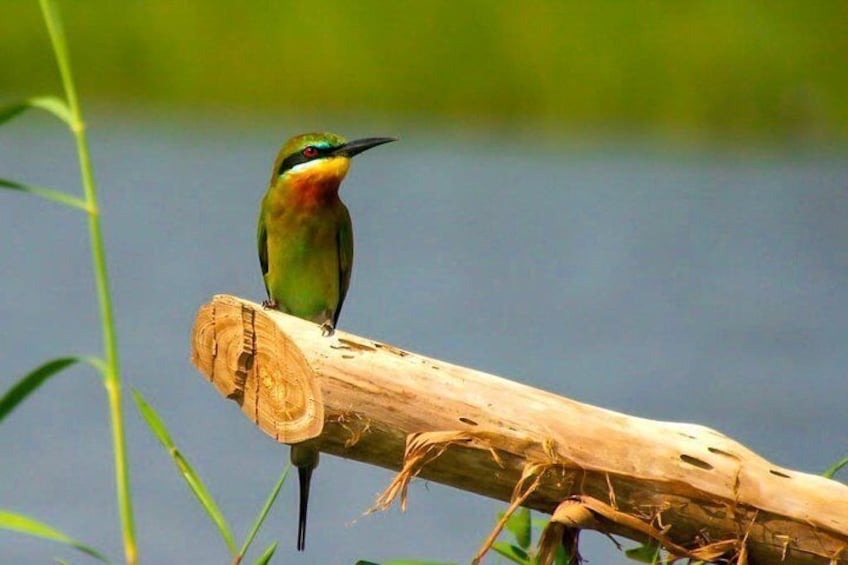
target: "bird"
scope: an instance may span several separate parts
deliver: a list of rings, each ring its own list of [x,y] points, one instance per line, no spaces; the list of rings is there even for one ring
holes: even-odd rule
[[[268,298],[262,307],[278,310],[319,324],[323,335],[330,336],[335,330],[350,282],[353,259],[353,231],[349,211],[339,197],[340,184],[348,172],[352,158],[362,152],[397,139],[393,137],[370,137],[351,141],[332,133],[305,133],[290,138],[279,151],[273,166],[268,189],[261,202],[257,232],[259,261]],[[291,445],[291,462],[298,468],[299,488],[299,513],[297,550],[304,551],[308,502],[311,477],[319,459],[318,449]]]

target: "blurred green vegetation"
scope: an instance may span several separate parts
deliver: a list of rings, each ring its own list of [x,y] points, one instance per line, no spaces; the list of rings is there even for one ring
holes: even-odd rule
[[[560,131],[587,129],[671,134],[705,138],[811,139],[824,142],[848,139],[848,2],[797,0],[770,2],[731,0],[624,2],[437,0],[394,2],[377,0],[271,1],[68,0],[60,2],[83,97],[87,100],[209,110],[227,116],[331,113],[354,117],[369,114],[425,120],[440,119],[457,127],[495,124]],[[56,90],[55,72],[34,0],[2,0],[0,22],[0,102],[25,93]]]

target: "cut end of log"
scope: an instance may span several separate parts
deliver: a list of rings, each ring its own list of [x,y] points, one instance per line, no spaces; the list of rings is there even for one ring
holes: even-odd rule
[[[322,432],[324,421],[324,405],[320,390],[315,381],[315,373],[300,350],[277,326],[266,311],[260,305],[243,301],[224,295],[217,295],[212,302],[201,307],[197,315],[192,333],[192,363],[216,388],[221,395],[235,401],[246,416],[267,434],[279,442],[296,443],[316,437]]]

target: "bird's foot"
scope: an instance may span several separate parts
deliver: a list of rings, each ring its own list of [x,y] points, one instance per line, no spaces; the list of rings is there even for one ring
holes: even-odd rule
[[[327,320],[320,326],[323,337],[329,337],[333,335],[335,330],[332,320]]]
[[[271,299],[267,299],[262,302],[262,308],[267,310],[268,309],[278,309],[278,304],[275,300]]]

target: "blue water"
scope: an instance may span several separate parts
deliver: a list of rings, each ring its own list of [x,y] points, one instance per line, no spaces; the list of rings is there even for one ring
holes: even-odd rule
[[[644,150],[636,141],[508,143],[473,134],[351,126],[340,131],[350,136],[401,135],[402,141],[358,156],[342,192],[354,219],[357,261],[341,324],[344,329],[537,386],[581,401],[653,419],[693,422],[717,428],[781,466],[819,473],[848,451],[848,346],[848,164],[843,156]],[[200,377],[189,362],[189,334],[195,311],[216,292],[263,299],[254,241],[257,209],[278,143],[302,127],[282,120],[274,126],[230,126],[199,118],[179,122],[123,117],[102,111],[90,123],[126,381],[158,409],[184,452],[206,481],[241,540],[287,458],[287,450],[268,439]],[[105,395],[91,371],[74,368],[34,396],[0,427],[0,507],[25,512],[119,557]],[[337,563],[404,558],[469,561],[504,505],[434,484],[413,484],[409,511],[359,517],[393,476],[388,471],[327,457],[316,474],[306,554],[295,554],[295,488],[286,487],[257,544],[280,540],[279,563]],[[4,192],[0,194],[0,390],[51,355],[97,352],[100,340],[85,221],[80,214],[29,196]],[[128,435],[143,563],[225,563],[227,550],[128,401]],[[0,176],[56,187],[77,187],[73,146],[60,127],[36,118],[0,130]],[[0,531],[0,562],[45,564],[56,554],[77,563],[90,562],[58,545]],[[594,563],[628,563],[605,538],[589,534],[582,553]]]

